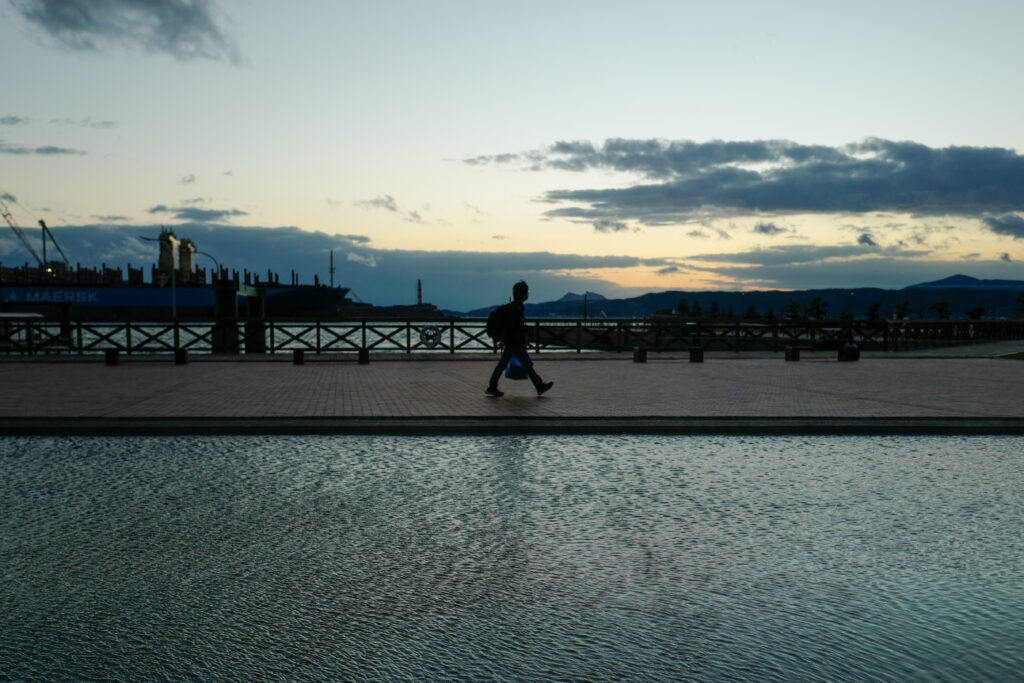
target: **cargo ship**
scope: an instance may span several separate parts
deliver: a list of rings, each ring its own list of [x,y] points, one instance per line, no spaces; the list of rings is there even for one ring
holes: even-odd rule
[[[0,262],[0,312],[11,314],[40,314],[48,319],[94,321],[107,320],[149,321],[179,319],[206,320],[224,316],[223,294],[218,302],[218,291],[235,291],[236,302],[229,307],[241,317],[304,320],[397,319],[441,319],[445,315],[434,305],[420,301],[411,305],[377,306],[352,299],[351,289],[321,282],[316,275],[312,284],[302,284],[294,270],[284,284],[277,273],[268,270],[264,277],[248,270],[234,270],[218,265],[209,271],[195,264],[195,254],[200,253],[191,239],[179,239],[171,229],[163,229],[158,238],[147,238],[159,243],[159,258],[151,268],[147,282],[144,267],[111,268],[104,264],[97,268],[72,266],[61,249],[62,261],[46,261],[45,256],[48,231],[42,220],[44,257],[38,255],[20,231],[16,230],[38,264],[9,267]]]

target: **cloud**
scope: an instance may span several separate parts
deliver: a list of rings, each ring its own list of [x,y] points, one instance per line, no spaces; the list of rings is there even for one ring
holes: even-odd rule
[[[125,216],[117,215],[97,215],[92,216],[98,220],[109,222],[118,222],[128,220],[129,218]]]
[[[857,241],[858,244],[863,246],[870,247],[877,247],[878,245],[872,236],[868,233],[863,233],[858,236]]]
[[[882,254],[907,258],[928,255],[928,251],[903,249],[895,247],[879,250],[877,246],[857,245],[838,245],[826,246],[790,244],[739,252],[703,254],[688,257],[688,260],[722,263],[751,264],[770,266],[790,266],[795,264],[829,262],[839,259],[845,260]]]
[[[619,232],[628,230],[629,226],[625,222],[602,219],[593,222],[593,227],[595,232],[607,233],[612,232]]]
[[[0,125],[6,125],[11,126],[24,124],[28,124],[30,120],[21,116],[9,115],[0,116]]]
[[[399,211],[397,203],[393,197],[389,195],[382,196],[368,200],[357,200],[352,203],[357,207],[367,209],[380,209],[396,213]]]
[[[599,146],[584,142],[560,142],[537,152],[466,159],[467,164],[519,163],[529,170],[614,171],[643,176],[645,182],[610,188],[547,191],[542,200],[557,207],[546,211],[546,216],[583,222],[634,220],[651,226],[688,222],[708,212],[719,215],[755,215],[765,213],[844,213],[899,212],[921,214],[979,216],[990,212],[1024,210],[1024,157],[1011,149],[961,146],[933,148],[917,143],[870,138],[862,142],[839,147],[804,145],[785,140],[727,141],[708,142],[612,139]]]
[[[192,206],[178,207],[169,207],[163,204],[152,207],[147,212],[152,214],[163,213],[173,214],[176,220],[199,222],[218,222],[223,221],[231,217],[248,215],[247,212],[236,209],[204,209]]]
[[[85,155],[86,153],[79,150],[54,146],[42,146],[33,148],[8,144],[0,140],[0,154],[25,155],[41,155],[45,156],[62,155]]]
[[[666,266],[656,271],[658,275],[666,275],[681,272],[681,270],[678,266],[674,265],[669,265],[671,266]]]
[[[353,262],[372,268],[377,267],[376,259],[371,254],[361,254],[354,252],[349,252],[347,255],[347,260]]]
[[[419,212],[415,211],[406,211],[399,207],[398,202],[390,195],[386,194],[375,198],[367,200],[357,200],[353,202],[354,206],[367,210],[381,210],[396,214],[406,221],[412,223],[423,223],[425,222]]]
[[[77,50],[98,51],[114,44],[153,53],[166,53],[180,60],[203,58],[239,64],[245,61],[233,40],[217,24],[225,18],[213,0],[74,0],[11,0],[15,8],[26,19],[66,47]]]
[[[17,203],[17,200],[15,196],[5,192],[0,193],[0,199],[2,199],[6,202]]]
[[[788,232],[787,229],[778,227],[774,223],[760,222],[754,226],[753,231],[755,233],[768,236],[773,236]]]
[[[287,280],[291,270],[298,272],[301,282],[312,283],[315,273],[323,283],[329,277],[330,251],[335,249],[336,283],[353,288],[361,299],[380,305],[414,302],[415,281],[423,280],[425,300],[453,310],[468,310],[506,300],[512,283],[524,278],[531,284],[531,301],[555,300],[568,291],[599,291],[607,296],[640,294],[600,278],[602,270],[645,266],[655,269],[676,266],[672,259],[640,259],[628,256],[593,256],[578,254],[495,252],[388,250],[366,247],[367,236],[333,235],[290,227],[266,228],[192,222],[172,226],[179,238],[192,238],[200,250],[213,255],[224,267],[261,273],[272,270]],[[71,260],[87,265],[130,263],[136,267],[156,263],[157,245],[137,239],[139,235],[155,237],[160,233],[160,224],[142,225],[69,225],[51,228]]]
[[[73,126],[98,129],[112,129],[118,126],[117,122],[111,121],[94,121],[90,116],[83,119],[72,119],[68,118],[60,119],[54,119],[50,120],[50,124]]]
[[[42,155],[83,155],[86,153],[79,150],[49,145],[35,148],[34,153]]]
[[[517,162],[527,157],[523,155],[507,153],[508,154],[502,154],[487,156],[481,156],[464,159],[463,163],[470,165],[508,164]],[[539,155],[535,158],[540,159]]]
[[[1006,263],[1010,263],[1012,262],[1012,258],[1011,258],[1009,253],[1004,252],[1000,257],[1000,260],[1006,262]]]
[[[964,260],[941,261],[896,257],[876,257],[836,261],[820,261],[800,263],[713,267],[706,269],[720,278],[731,278],[751,286],[768,289],[853,288],[868,286],[884,288],[900,288],[916,283],[938,280],[963,271]],[[971,264],[971,272],[975,277],[997,279],[1020,279],[1019,267],[1001,260],[973,260]]]
[[[1008,235],[1016,239],[1024,238],[1024,218],[1014,214],[1009,214],[1001,216],[986,216],[981,219],[989,228],[992,232],[1004,235]]]
[[[179,179],[178,183],[182,185],[194,184],[196,180],[195,174],[189,174]]]

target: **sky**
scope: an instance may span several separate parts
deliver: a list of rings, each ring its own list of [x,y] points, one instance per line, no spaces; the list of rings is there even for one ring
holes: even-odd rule
[[[669,2],[547,2],[179,0],[0,0],[0,196],[31,239],[38,240],[37,219],[45,219],[73,263],[146,266],[157,260],[152,238],[165,226],[197,242],[201,263],[328,281],[333,249],[337,282],[372,304],[413,303],[421,279],[425,299],[445,309],[467,310],[507,300],[515,280],[529,281],[533,302],[589,290],[612,298],[662,290],[741,290],[871,286],[896,288],[961,273],[981,278],[1024,279],[1024,53],[1018,47],[1024,4],[1016,0]],[[31,258],[11,230],[0,231],[0,263],[18,266]]]

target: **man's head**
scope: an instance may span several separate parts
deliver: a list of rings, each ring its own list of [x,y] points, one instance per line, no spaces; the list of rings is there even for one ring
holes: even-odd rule
[[[522,280],[514,284],[513,289],[513,297],[515,301],[523,302],[527,300],[529,292],[528,284]]]

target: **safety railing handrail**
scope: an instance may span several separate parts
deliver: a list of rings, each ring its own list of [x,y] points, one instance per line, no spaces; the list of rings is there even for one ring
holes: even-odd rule
[[[383,320],[301,321],[284,319],[238,320],[110,321],[58,321],[29,317],[21,318],[7,315],[0,319],[0,354],[99,354],[113,348],[128,354],[167,353],[181,348],[196,353],[283,353],[298,349],[317,354],[355,353],[363,349],[377,353],[438,353],[495,352],[498,346],[486,335],[484,318]],[[528,320],[531,351],[625,351],[639,346],[653,352],[698,348],[713,350],[781,350],[790,345],[826,345],[852,339],[862,349],[894,350],[933,347],[1011,339],[1024,339],[1024,320],[772,320],[628,318],[553,318]]]

